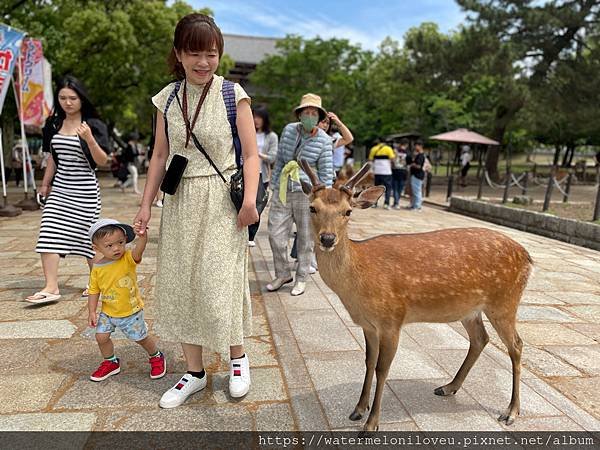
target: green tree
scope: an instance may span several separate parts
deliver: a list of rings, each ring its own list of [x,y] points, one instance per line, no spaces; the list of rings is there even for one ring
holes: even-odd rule
[[[177,0],[171,4],[162,0],[55,0],[51,2],[36,0],[25,2],[2,0],[0,6],[6,23],[27,31],[30,36],[42,39],[46,58],[52,63],[54,77],[71,74],[82,80],[86,85],[103,118],[112,126],[116,126],[121,130],[137,129],[145,133],[150,131],[152,107],[150,96],[155,93],[171,79],[167,69],[166,60],[172,46],[172,37],[175,24],[184,15],[195,11],[184,1]],[[224,55],[220,72],[228,71],[234,62],[228,56]],[[196,11],[211,15],[209,8]]]
[[[250,79],[259,91],[254,103],[267,102],[272,122],[276,130],[280,130],[285,124],[294,119],[292,112],[303,94],[311,92],[321,95],[324,108],[338,113],[344,122],[352,128],[360,128],[363,117],[363,111],[358,105],[362,104],[362,98],[367,78],[366,74],[372,54],[343,39],[324,40],[320,38],[305,40],[298,36],[289,35],[277,43],[279,53],[268,57],[259,64]]]

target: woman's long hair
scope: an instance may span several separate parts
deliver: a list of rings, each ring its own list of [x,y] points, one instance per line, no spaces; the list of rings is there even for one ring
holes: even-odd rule
[[[81,102],[81,112],[82,120],[87,120],[93,118],[99,118],[99,115],[96,109],[91,102],[88,94],[83,84],[73,76],[67,75],[58,81],[56,87],[54,103],[54,110],[51,118],[57,122],[62,123],[66,117],[66,113],[61,106],[58,98],[60,90],[64,88],[69,88],[76,92]]]
[[[267,109],[263,106],[259,106],[254,108],[253,108],[252,112],[253,116],[257,116],[262,118],[263,122],[262,130],[265,134],[269,134],[271,132],[271,128],[269,116]]]

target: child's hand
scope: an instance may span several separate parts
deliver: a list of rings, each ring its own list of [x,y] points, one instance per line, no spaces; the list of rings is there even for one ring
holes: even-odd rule
[[[95,312],[89,312],[88,319],[88,325],[91,327],[96,327],[97,323],[97,313]]]
[[[146,230],[148,230],[148,226],[143,229],[142,228],[142,222],[140,221],[134,223],[133,228],[137,236],[140,237],[144,235],[146,235]]]

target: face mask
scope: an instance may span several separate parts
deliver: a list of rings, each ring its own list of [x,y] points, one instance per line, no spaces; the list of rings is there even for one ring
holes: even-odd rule
[[[301,115],[300,120],[303,126],[306,131],[310,131],[317,125],[318,121],[318,117],[305,115]]]

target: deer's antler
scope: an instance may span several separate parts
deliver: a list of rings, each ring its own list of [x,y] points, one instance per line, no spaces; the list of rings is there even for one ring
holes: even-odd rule
[[[370,163],[365,163],[360,170],[349,179],[340,189],[344,191],[349,195],[352,196],[352,192],[356,184],[367,174],[370,169],[371,165]]]
[[[313,191],[315,191],[324,188],[325,186],[318,178],[308,163],[305,159],[300,159],[300,164],[302,168],[309,178],[311,182]]]

